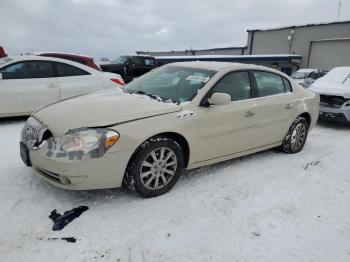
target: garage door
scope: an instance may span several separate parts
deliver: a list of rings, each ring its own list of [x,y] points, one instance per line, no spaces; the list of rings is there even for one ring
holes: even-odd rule
[[[314,41],[312,42],[310,48],[310,54],[309,59],[308,68],[313,68],[329,70],[335,67],[342,66],[350,66],[350,39],[346,39],[342,40],[336,40]]]

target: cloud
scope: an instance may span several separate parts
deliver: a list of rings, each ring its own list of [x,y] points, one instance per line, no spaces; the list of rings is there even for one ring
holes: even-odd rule
[[[137,50],[170,50],[194,48],[207,48],[231,46],[245,46],[247,39],[247,29],[314,22],[322,22],[335,21],[337,14],[337,0],[282,0],[278,1],[270,0],[265,1],[253,0],[240,1],[220,0],[213,1],[205,0],[146,0],[130,0],[126,1],[102,0],[38,0],[34,1],[22,0],[2,1],[0,11],[0,22],[1,26],[0,43],[11,54],[26,52],[52,51],[75,52],[88,54],[97,58],[104,56],[113,58],[119,55],[133,53]],[[350,19],[350,0],[343,0],[341,19]]]

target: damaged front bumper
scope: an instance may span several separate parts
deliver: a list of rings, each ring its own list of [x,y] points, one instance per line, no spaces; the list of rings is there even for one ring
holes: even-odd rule
[[[66,158],[48,157],[46,154],[45,146],[39,149],[29,151],[29,158],[32,166],[36,174],[42,177],[51,184],[61,188],[76,190],[84,190],[121,187],[121,185],[128,161],[132,153],[128,151],[114,152],[109,152],[100,158],[91,158],[79,160],[70,160]]]
[[[126,167],[133,152],[127,150],[119,151],[111,146],[118,140],[119,135],[116,131],[102,128],[98,129],[82,128],[74,130],[70,130],[66,135],[59,137],[54,137],[44,124],[31,116],[22,130],[20,146],[20,152],[23,162],[28,166],[32,166],[36,173],[55,186],[67,189],[78,190],[95,189],[119,187],[121,186]]]
[[[339,122],[344,123],[349,123],[350,121],[350,106],[348,106],[344,105],[339,108],[332,107],[326,106],[321,104],[320,108],[319,119],[322,120],[327,120]]]

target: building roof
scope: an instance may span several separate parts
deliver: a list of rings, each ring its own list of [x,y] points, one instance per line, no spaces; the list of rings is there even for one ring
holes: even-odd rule
[[[214,51],[231,50],[240,50],[246,48],[246,46],[241,46],[243,47],[221,47],[217,48],[201,49],[196,49],[184,50],[180,50],[162,51],[136,51],[137,54],[146,53],[167,53],[186,52],[190,53],[192,51],[198,52],[203,51]]]
[[[251,61],[289,61],[292,59],[302,59],[302,55],[282,54],[271,54],[267,55],[199,55],[191,56],[193,55],[183,56],[156,56],[157,61],[166,61],[164,62],[171,61],[213,61],[230,62],[234,61],[238,62]]]
[[[243,48],[247,48],[245,46],[243,47],[225,47],[217,48],[201,49],[197,49],[193,51],[213,51],[228,50],[239,50]]]
[[[319,23],[311,23],[296,25],[292,25],[286,26],[276,27],[261,29],[250,29],[246,30],[249,32],[258,31],[269,31],[285,29],[290,29],[302,27],[315,26],[329,25],[338,24],[350,23],[350,20],[346,20],[342,21],[338,21]]]

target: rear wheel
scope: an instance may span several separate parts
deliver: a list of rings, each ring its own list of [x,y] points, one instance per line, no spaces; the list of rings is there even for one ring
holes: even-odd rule
[[[293,154],[291,153],[296,153],[300,152],[303,148],[305,144],[307,138],[308,132],[308,127],[309,129],[308,123],[304,117],[298,116],[300,117],[296,118],[289,129],[281,147],[282,152]]]
[[[169,138],[158,136],[150,139],[144,142],[139,148],[130,161],[124,179],[124,184],[132,191],[144,197],[154,197],[168,192],[176,183],[180,176],[184,162],[182,149],[177,142]]]

